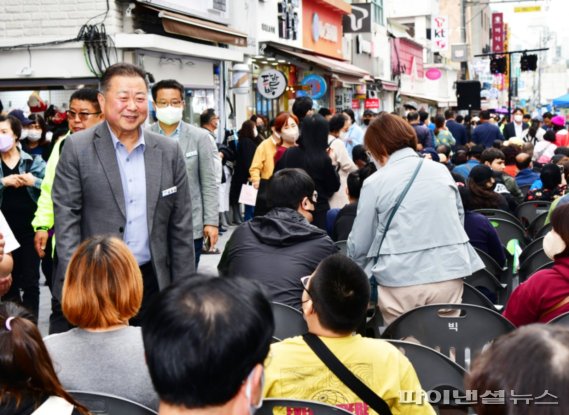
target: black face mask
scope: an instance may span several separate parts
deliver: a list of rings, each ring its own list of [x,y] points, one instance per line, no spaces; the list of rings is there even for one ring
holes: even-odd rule
[[[367,125],[365,126],[369,125],[370,121],[370,119],[364,119],[363,121],[364,125]]]

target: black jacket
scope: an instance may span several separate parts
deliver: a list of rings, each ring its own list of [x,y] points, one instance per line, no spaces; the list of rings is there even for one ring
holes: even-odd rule
[[[230,277],[239,276],[259,281],[263,285],[272,301],[280,302],[300,309],[303,288],[300,278],[311,274],[322,259],[337,252],[336,247],[324,231],[308,223],[306,219],[295,210],[287,208],[275,208],[264,216],[256,218],[239,226],[234,232],[227,243],[219,264],[218,269],[221,275]]]
[[[238,203],[239,195],[241,190],[241,186],[246,183],[249,177],[249,170],[257,147],[259,143],[249,137],[239,138],[235,153],[235,166],[230,189],[230,204],[234,205]]]
[[[332,239],[335,241],[342,241],[347,240],[350,233],[352,229],[355,219],[357,211],[357,202],[345,205],[337,214],[332,233]]]
[[[505,140],[509,140],[511,138],[516,136],[514,122],[510,122],[505,125],[503,133],[504,137]],[[528,129],[529,125],[526,122],[522,123],[522,131]]]

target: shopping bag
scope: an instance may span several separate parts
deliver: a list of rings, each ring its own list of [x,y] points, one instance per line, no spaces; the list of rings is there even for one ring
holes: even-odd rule
[[[258,190],[254,188],[252,184],[248,183],[242,185],[241,191],[239,197],[239,203],[250,206],[255,206],[258,192]]]

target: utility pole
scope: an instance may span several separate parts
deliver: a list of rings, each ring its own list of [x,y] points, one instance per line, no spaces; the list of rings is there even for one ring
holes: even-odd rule
[[[537,52],[546,51],[550,48],[541,48],[539,49],[533,49],[513,51],[504,52],[490,53],[476,55],[473,57],[486,57],[491,56],[489,57],[497,56],[508,55],[510,59],[510,64],[508,70],[508,77],[509,81],[508,86],[508,120],[511,115],[511,105],[512,85],[511,81],[512,75],[512,55],[517,54],[525,54],[529,52]]]
[[[466,18],[466,14],[467,0],[460,0],[461,14],[461,40],[462,44],[466,45],[467,41]],[[461,79],[466,81],[467,66],[467,62],[461,62]]]

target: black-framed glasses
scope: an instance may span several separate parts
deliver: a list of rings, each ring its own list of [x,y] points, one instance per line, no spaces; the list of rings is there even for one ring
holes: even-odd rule
[[[308,284],[310,279],[311,279],[312,275],[308,275],[300,278],[301,283],[303,286],[304,291],[311,297],[311,294],[308,288]],[[304,303],[310,300],[308,298],[307,300],[301,301],[301,303]]]
[[[155,105],[159,108],[164,108],[168,106],[177,107],[183,106],[184,102],[183,100],[177,100],[165,101],[159,100],[161,101],[155,102]]]
[[[305,196],[314,204],[316,204],[318,199],[318,192],[316,191],[315,190],[311,196]]]
[[[102,113],[100,112],[91,112],[93,113],[87,112],[76,112],[72,110],[67,110],[66,113],[68,119],[74,120],[78,116],[81,121],[85,121],[92,115],[98,115]]]

